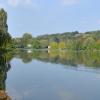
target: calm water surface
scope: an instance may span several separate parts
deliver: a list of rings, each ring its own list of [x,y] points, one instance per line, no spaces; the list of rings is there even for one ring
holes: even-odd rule
[[[8,53],[3,55],[2,56],[0,60],[4,63],[1,63],[1,70],[3,70],[4,74],[0,72],[0,74],[4,77],[2,78],[1,79],[1,83],[2,83],[0,87],[2,87],[1,90],[7,91],[7,93],[12,99],[13,100],[100,100],[100,52],[79,52],[79,53],[70,51],[72,52],[60,51],[62,52],[54,51],[50,52],[44,51],[37,51],[39,52],[33,51],[34,52],[20,50],[22,51],[17,51],[12,54]],[[5,66],[5,70],[3,69]]]

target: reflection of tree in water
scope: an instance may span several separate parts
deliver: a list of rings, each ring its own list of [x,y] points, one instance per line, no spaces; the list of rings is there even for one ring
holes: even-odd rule
[[[7,95],[6,90],[6,85],[7,73],[10,69],[11,68],[10,61],[12,57],[11,56],[8,52],[8,54],[6,53],[2,54],[1,52],[0,54],[0,100],[11,100],[11,98]]]
[[[20,58],[21,58],[24,63],[28,63],[32,61],[32,52],[28,52],[27,50],[17,50],[15,55],[15,57]]]
[[[60,50],[62,51],[57,50],[53,50],[48,53],[48,51],[42,51],[44,50],[37,51],[33,51],[30,53],[27,52],[27,50],[22,50],[20,51],[21,50],[17,51],[16,56],[17,57],[22,59],[24,63],[27,63],[32,61],[32,59],[36,59],[44,62],[49,62],[53,63],[67,65],[68,67],[68,65],[73,67],[77,67],[77,65],[84,65],[88,67],[96,67],[100,68],[100,51],[96,52],[98,51],[77,51],[79,52],[75,51],[68,51]]]

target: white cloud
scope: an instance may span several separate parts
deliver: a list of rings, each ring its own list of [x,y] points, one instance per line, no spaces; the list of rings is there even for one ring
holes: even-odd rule
[[[15,7],[18,6],[21,0],[8,0],[8,4]]]
[[[7,0],[7,4],[12,7],[23,7],[27,9],[34,10],[39,10],[40,9],[39,4],[35,1],[37,0]]]
[[[32,4],[32,0],[25,0],[25,4],[30,4],[28,5]]]
[[[68,6],[77,4],[79,1],[80,0],[61,0],[61,4],[64,6]]]
[[[8,4],[11,6],[15,7],[20,6],[33,6],[33,4],[32,0],[8,0]]]

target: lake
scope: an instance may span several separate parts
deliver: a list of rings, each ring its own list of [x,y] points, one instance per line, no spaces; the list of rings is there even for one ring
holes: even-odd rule
[[[78,52],[74,51],[63,51],[65,50],[60,51],[54,50],[56,51],[48,51],[44,50],[39,51],[23,50],[15,50],[17,51],[2,53],[0,56],[0,91],[1,91],[6,95],[13,100],[100,100],[100,51],[87,51],[82,51]]]

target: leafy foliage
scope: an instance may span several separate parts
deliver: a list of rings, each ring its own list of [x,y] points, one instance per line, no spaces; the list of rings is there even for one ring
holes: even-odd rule
[[[11,44],[11,37],[9,33],[8,32],[7,18],[7,13],[3,10],[5,9],[1,9],[0,12],[0,48],[7,48],[11,45],[8,44]]]
[[[61,49],[76,50],[100,50],[100,31],[87,32],[83,34],[84,33],[80,33],[76,31],[74,32],[69,32],[61,33],[60,35],[60,33],[48,35],[44,35],[33,38],[30,34],[26,33],[28,34],[25,33],[22,38],[17,38],[13,40],[17,42],[14,44],[20,45],[20,47],[24,47],[28,45],[26,44],[31,44],[33,48],[38,49],[43,49],[48,48],[49,45],[51,49]]]

